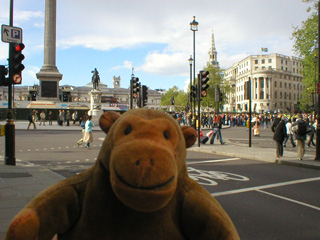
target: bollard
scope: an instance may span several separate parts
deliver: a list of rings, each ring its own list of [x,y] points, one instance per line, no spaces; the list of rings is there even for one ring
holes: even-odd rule
[[[0,136],[5,136],[5,125],[0,125]]]

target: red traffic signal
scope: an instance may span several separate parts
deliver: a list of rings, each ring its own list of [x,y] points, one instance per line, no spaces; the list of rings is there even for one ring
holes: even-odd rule
[[[12,49],[11,56],[10,67],[10,71],[12,71],[12,79],[11,79],[13,84],[21,84],[22,82],[22,76],[21,72],[23,71],[25,67],[22,63],[22,62],[25,58],[25,57],[22,53],[22,51],[25,47],[26,46],[22,43],[18,43],[20,44],[14,44]]]

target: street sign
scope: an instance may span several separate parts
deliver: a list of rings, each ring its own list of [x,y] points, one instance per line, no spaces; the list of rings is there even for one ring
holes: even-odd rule
[[[21,84],[22,79],[20,75],[19,74],[15,74],[13,77],[13,82],[16,84]]]
[[[3,42],[12,43],[22,43],[22,29],[20,28],[4,25],[2,25],[1,28],[1,39]]]

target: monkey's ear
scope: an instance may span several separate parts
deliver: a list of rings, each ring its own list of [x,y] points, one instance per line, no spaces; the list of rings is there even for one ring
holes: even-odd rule
[[[196,130],[192,127],[188,126],[182,126],[181,129],[185,139],[186,144],[186,148],[188,148],[195,144],[197,138],[197,134]]]
[[[110,128],[113,124],[121,115],[119,113],[112,111],[107,111],[109,112],[104,112],[100,117],[99,122],[100,128],[107,134]]]

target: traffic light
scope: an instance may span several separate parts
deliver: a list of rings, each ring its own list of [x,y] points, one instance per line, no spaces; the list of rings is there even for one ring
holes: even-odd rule
[[[22,77],[21,73],[24,69],[25,67],[22,63],[25,57],[22,53],[22,51],[25,47],[26,46],[22,43],[18,43],[20,44],[13,44],[11,55],[11,61],[10,70],[12,74],[12,84],[21,84],[22,82]]]
[[[199,74],[200,78],[200,82],[201,90],[200,88],[201,94],[202,97],[206,97],[207,95],[207,88],[210,86],[207,84],[209,80],[208,74],[209,76],[209,71],[200,71]]]
[[[137,82],[139,82],[139,78],[135,77],[132,77],[132,84],[133,94],[133,98],[137,98],[138,96],[139,91],[140,91],[139,87],[139,83]]]
[[[217,85],[215,89],[215,102],[220,102],[220,89],[218,85]]]
[[[146,106],[148,101],[148,87],[144,85],[142,87],[142,106]]]
[[[6,77],[7,73],[8,75],[8,70],[5,66],[1,65],[0,66],[0,86],[8,86],[9,84],[9,82],[7,78]]]
[[[191,87],[191,91],[190,94],[192,98],[196,99],[197,97],[197,86],[195,85],[191,85],[190,89]]]
[[[244,100],[249,100],[250,98],[250,89],[251,91],[250,86],[250,81],[248,81],[244,83]]]

